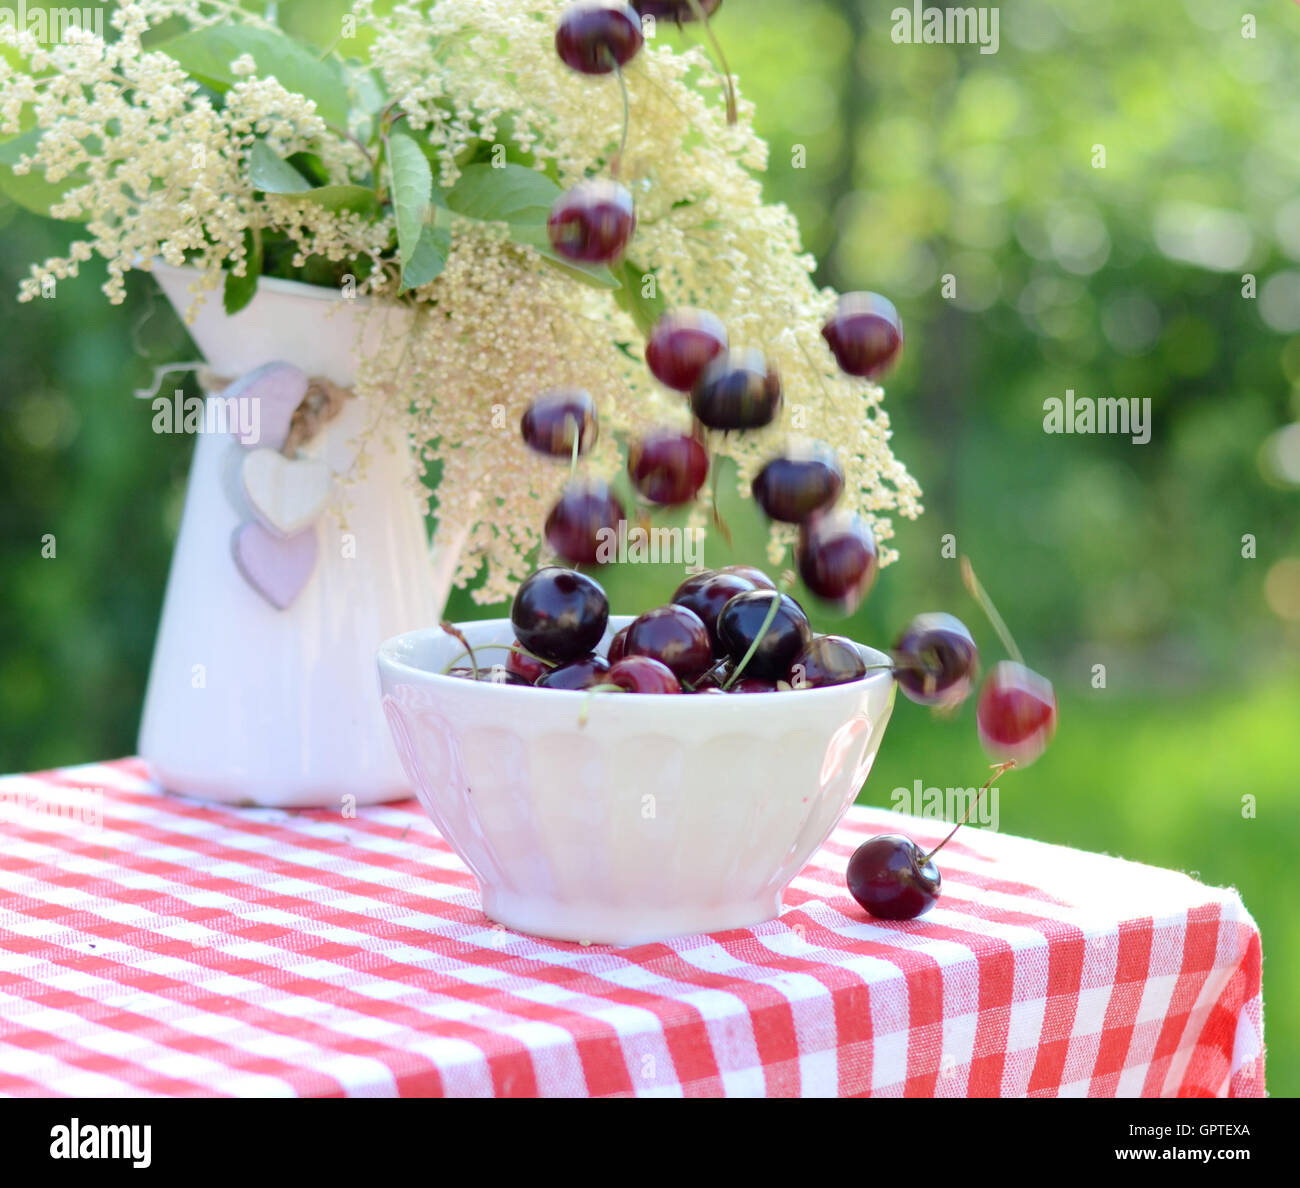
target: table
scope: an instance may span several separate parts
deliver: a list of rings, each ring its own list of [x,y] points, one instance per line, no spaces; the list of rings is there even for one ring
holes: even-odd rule
[[[966,828],[944,852],[944,898],[920,922],[871,922],[844,891],[843,868],[856,845],[875,832],[903,832],[931,844],[947,831],[942,822],[856,807],[787,891],[780,919],[753,928],[624,949],[551,942],[512,934],[483,917],[474,881],[413,801],[340,813],[226,808],[163,795],[136,759],[0,779],[0,1093],[22,1095],[1263,1095],[1264,1089],[1260,936],[1235,892],[1208,888],[1182,874]]]

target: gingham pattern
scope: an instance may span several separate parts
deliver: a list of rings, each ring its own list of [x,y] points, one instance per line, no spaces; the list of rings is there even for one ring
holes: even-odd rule
[[[413,802],[360,810],[347,820],[335,812],[221,808],[161,795],[135,760],[0,779],[0,1093],[30,1095],[862,1095],[1263,1095],[1260,935],[1237,896],[1172,872],[969,829],[944,851],[944,898],[920,923],[871,923],[844,892],[843,869],[856,844],[878,831],[905,831],[924,843],[940,839],[942,823],[856,808],[788,890],[779,920],[750,929],[623,949],[545,942],[496,928],[482,915],[474,881]],[[79,807],[78,822],[44,811],[59,801]]]

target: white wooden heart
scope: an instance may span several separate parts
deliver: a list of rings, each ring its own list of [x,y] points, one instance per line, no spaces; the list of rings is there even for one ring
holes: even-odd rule
[[[246,454],[242,468],[243,489],[255,516],[270,530],[284,537],[293,536],[314,524],[323,512],[332,494],[333,476],[329,466],[319,458],[289,459],[272,449],[258,449]]]

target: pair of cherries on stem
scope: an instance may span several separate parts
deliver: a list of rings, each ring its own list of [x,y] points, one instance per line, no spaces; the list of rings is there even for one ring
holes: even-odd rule
[[[636,228],[635,202],[629,190],[615,180],[596,178],[578,183],[559,197],[548,214],[547,233],[554,252],[578,265],[613,265],[621,259]],[[589,76],[616,73],[623,95],[623,130],[618,151],[611,163],[611,172],[617,177],[626,148],[630,121],[630,107],[623,69],[642,49],[644,39],[640,12],[629,4],[584,2],[572,4],[563,14],[555,33],[555,48],[560,59],[575,72]]]
[[[969,592],[984,611],[1012,658],[997,663],[983,682],[977,703],[977,727],[984,748],[995,761],[1012,760],[1025,767],[1041,756],[1057,727],[1057,703],[1051,683],[1027,667],[1004,621],[974,573],[967,557],[961,561],[963,580]],[[931,613],[915,616],[894,644],[891,668],[899,687],[912,702],[942,710],[952,710],[970,695],[978,675],[978,651],[969,631],[961,621],[948,614]]]
[[[700,21],[717,57],[726,85],[728,122],[738,122],[738,109],[732,76],[708,19],[722,0],[635,0],[631,4],[610,0],[582,0],[566,9],[555,32],[555,44],[558,57],[575,72],[588,76],[616,74],[622,94],[623,122],[619,147],[609,166],[614,179],[618,176],[627,146],[630,122],[630,101],[623,68],[640,53],[644,43],[643,17],[674,20],[678,25]],[[547,231],[552,248],[567,260],[580,265],[613,265],[622,259],[637,225],[633,194],[617,180],[600,178],[579,182],[556,200],[548,216]]]

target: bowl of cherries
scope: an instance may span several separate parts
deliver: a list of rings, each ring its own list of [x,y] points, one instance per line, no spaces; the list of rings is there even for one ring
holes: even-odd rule
[[[783,889],[833,829],[867,778],[893,707],[895,690],[890,656],[839,636],[814,634],[800,605],[757,570],[741,567],[689,576],[668,604],[635,616],[612,616],[601,584],[577,569],[542,567],[519,586],[510,618],[415,630],[386,643],[378,655],[384,706],[403,763],[424,809],[479,881],[485,914],[513,930],[565,940],[626,945],[750,925],[775,917]]]

